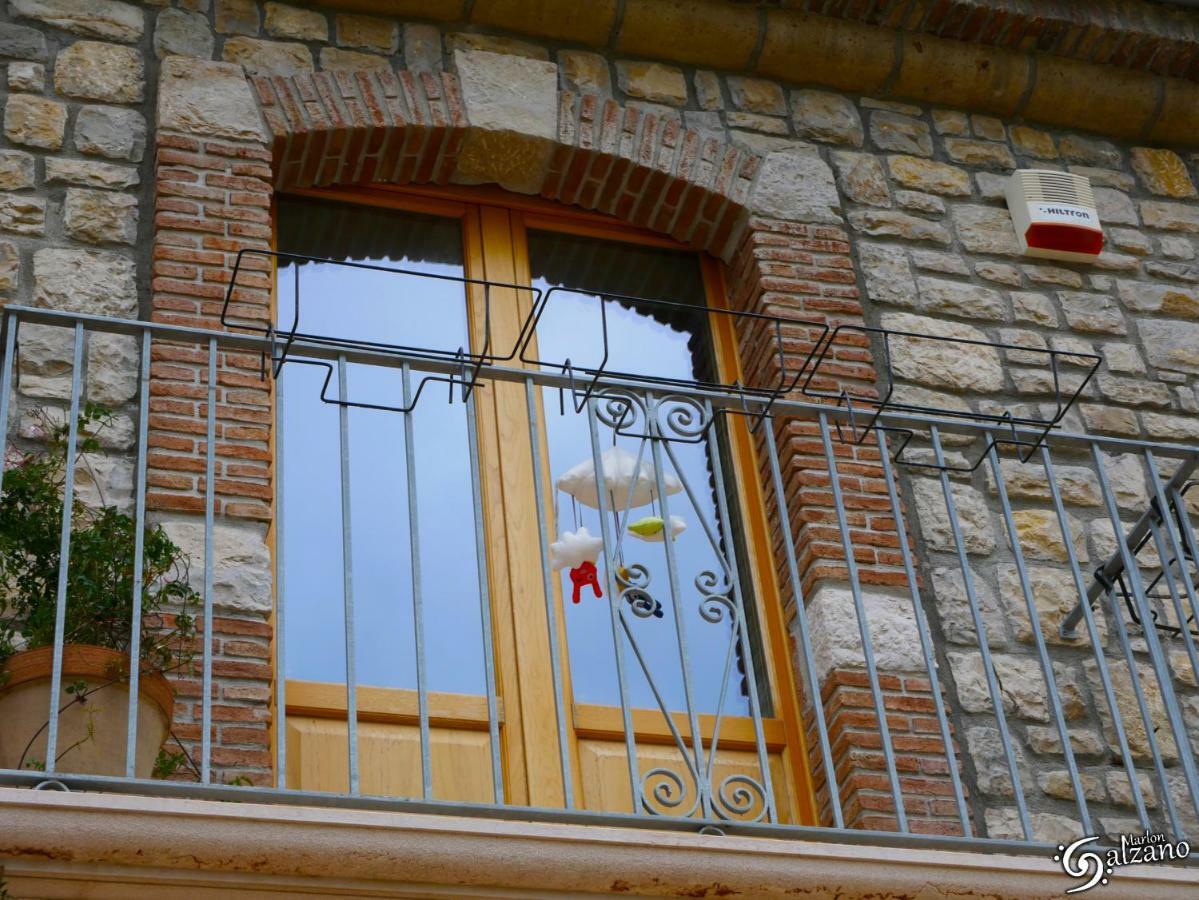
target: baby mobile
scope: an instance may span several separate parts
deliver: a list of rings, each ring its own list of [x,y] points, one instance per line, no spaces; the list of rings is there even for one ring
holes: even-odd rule
[[[649,460],[639,459],[621,447],[613,446],[600,455],[607,505],[613,518],[616,534],[621,535],[623,526],[632,536],[647,542],[664,542],[667,523],[656,511],[658,495],[655,468]],[[557,489],[571,498],[575,530],[561,530],[558,540],[550,545],[551,569],[556,572],[568,567],[572,588],[572,604],[580,603],[583,589],[590,587],[596,599],[603,596],[596,565],[602,548],[602,539],[594,536],[579,521],[578,504],[595,509],[599,509],[599,493],[594,461],[587,459],[567,471],[556,480]],[[623,541],[618,537],[615,551],[618,579],[627,583],[630,571],[624,564]],[[663,491],[668,495],[679,493],[684,488],[676,476],[663,472],[662,477]],[[671,514],[669,526],[673,538],[685,531],[686,523],[681,517]],[[631,511],[648,504],[652,513],[629,523]],[[661,603],[653,600],[653,616],[663,617]],[[628,598],[631,604],[635,598],[631,592]]]

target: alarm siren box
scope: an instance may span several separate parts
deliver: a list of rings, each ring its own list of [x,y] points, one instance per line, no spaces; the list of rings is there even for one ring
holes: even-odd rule
[[[1081,262],[1092,262],[1103,249],[1104,239],[1090,181],[1084,176],[1052,170],[1017,170],[1009,178],[1006,189],[1006,198],[1022,253],[1031,256]]]

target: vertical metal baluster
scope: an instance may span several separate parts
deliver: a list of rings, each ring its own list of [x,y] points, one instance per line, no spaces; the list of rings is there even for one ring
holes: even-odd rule
[[[140,668],[144,555],[145,505],[147,466],[151,339],[151,331],[145,328],[142,333],[139,390],[139,404],[136,472],[132,596],[129,655],[130,661],[126,745],[126,778],[135,778],[135,768],[140,680]]]
[[[4,466],[7,450],[9,410],[17,333],[19,322],[16,314],[0,310],[0,320],[3,324],[5,341],[3,358],[0,362],[0,490],[3,486]]]
[[[1178,562],[1182,585],[1188,599],[1194,623],[1199,623],[1199,598],[1188,567],[1184,550],[1184,537],[1176,530],[1178,523],[1170,513],[1170,506],[1167,500],[1155,456],[1147,447],[1144,452],[1156,501],[1159,509],[1163,511],[1163,523],[1168,533],[1170,546]],[[1172,578],[1165,566],[1166,557],[1163,553],[1164,547],[1159,546],[1159,552],[1169,583],[1179,625],[1195,677],[1199,680],[1199,660],[1186,616]],[[1159,536],[1155,534],[1155,541],[1159,540]]]
[[[1143,690],[1132,649],[1124,623],[1123,613],[1116,601],[1113,591],[1107,591],[1105,595],[1109,606],[1108,613],[1115,628],[1123,658],[1127,667],[1142,724],[1150,750],[1151,759],[1159,782],[1164,804],[1172,827],[1176,833],[1180,834],[1180,826],[1176,807],[1173,801],[1168,776],[1160,752],[1156,735],[1156,727],[1153,722]]]
[[[205,520],[204,613],[204,643],[202,669],[202,738],[201,763],[202,783],[208,783],[211,779],[212,676],[214,628],[213,621],[215,469],[216,417],[217,395],[216,381],[217,363],[217,340],[210,337],[208,350],[206,448],[205,459]]]
[[[836,829],[844,829],[845,825],[835,764],[832,754],[822,699],[820,681],[816,669],[801,579],[799,574],[795,548],[776,445],[773,417],[766,417],[763,430],[767,450],[778,515],[779,525],[783,540],[787,567],[793,595],[807,685],[807,698],[811,703],[817,727],[822,763],[828,787],[830,804]]]
[[[474,521],[481,627],[485,672],[485,682],[494,802],[504,804],[503,775],[501,756],[491,615],[491,606],[481,483],[475,394],[472,390],[464,403],[466,407],[469,460],[474,511]]]
[[[846,559],[846,565],[854,604],[865,664],[873,698],[887,773],[896,810],[896,819],[900,831],[906,832],[908,828],[896,766],[885,706],[875,661],[873,647],[844,503],[827,417],[821,412],[819,422],[836,515]]]
[[[599,442],[598,426],[595,405],[597,401],[593,397],[586,405],[591,447],[597,485],[597,504],[604,557],[616,668],[630,780],[631,798],[631,809],[634,814],[642,812],[639,765],[637,760],[636,737],[633,728],[624,663],[624,649],[620,623],[620,596],[616,588],[614,573],[613,548],[618,535],[610,539],[607,518],[607,491]]]
[[[348,765],[350,794],[355,795],[359,792],[358,722],[357,711],[356,643],[353,586],[353,555],[351,503],[350,464],[347,370],[345,355],[340,353],[337,357],[339,402],[339,461],[341,488],[343,571],[343,590],[346,668]]]
[[[1143,633],[1171,729],[1177,748],[1192,803],[1199,812],[1199,776],[1189,738],[1182,720],[1170,673],[1154,627],[1140,572],[1135,559],[1127,544],[1119,517],[1117,504],[1097,444],[1092,442],[1091,450],[1106,508],[1111,519],[1121,557],[1141,620],[1145,625]],[[1181,830],[1176,827],[1175,839],[1182,839]],[[1168,793],[1168,786],[1162,788]]]
[[[748,686],[750,711],[754,727],[755,741],[765,797],[764,801],[767,821],[778,821],[777,805],[774,795],[767,748],[764,736],[752,649],[750,645],[735,544],[731,539],[731,522],[719,443],[717,439],[713,408],[710,401],[705,401],[704,412],[710,424],[706,440],[716,488],[715,495],[720,521],[719,525],[729,569],[732,597],[738,615],[737,628],[742,657],[745,663],[745,675]],[[715,748],[720,734],[714,730],[712,741],[713,754],[710,760],[710,770],[715,766]]]
[[[961,781],[958,762],[949,726],[930,637],[930,632],[919,589],[918,580],[913,562],[904,519],[889,455],[886,433],[879,430],[878,435],[881,460],[910,594],[920,639],[922,653],[929,679],[942,740],[944,745],[960,821],[965,837],[972,834],[968,810]]]
[[[1062,708],[1061,701],[1051,661],[1041,628],[1036,603],[1012,510],[996,447],[991,443],[988,454],[1004,521],[1035,645],[1048,693],[1048,701],[1063,747],[1068,774],[1078,807],[1083,834],[1092,834],[1092,824]],[[1063,536],[1064,541],[1072,541],[1072,535],[1068,530]]]
[[[1148,522],[1151,537],[1157,554],[1162,564],[1162,579],[1166,584],[1174,612],[1180,625],[1181,636],[1191,667],[1193,677],[1199,678],[1199,658],[1196,654],[1196,649],[1186,622],[1186,617],[1178,587],[1173,573],[1166,563],[1168,552],[1161,534],[1161,527],[1150,518]],[[1174,670],[1169,656],[1165,656],[1167,667]],[[1164,608],[1159,600],[1158,608]],[[1178,677],[1172,672],[1172,677]]]
[[[1048,486],[1063,539],[1075,586],[1080,598],[1081,607],[1106,702],[1110,711],[1124,767],[1129,780],[1130,788],[1142,827],[1149,828],[1150,822],[1126,734],[1122,718],[1111,681],[1108,664],[1093,612],[1088,601],[1088,588],[1080,567],[1073,541],[1069,521],[1057,483],[1055,470],[1048,447],[1043,444],[1041,448],[1042,465],[1046,474]]]
[[[72,520],[73,511],[77,445],[84,339],[84,327],[78,322],[74,329],[74,346],[65,473],[56,602],[53,654],[46,756],[44,767],[45,773],[53,773],[56,769],[59,717],[59,702],[62,686],[62,673]]]
[[[646,393],[646,405],[654,470],[655,488],[664,525],[663,542],[677,638],[685,703],[692,734],[692,748],[695,764],[694,769],[697,779],[697,792],[700,799],[703,818],[711,818],[712,810],[707,771],[698,714],[693,700],[690,672],[690,659],[684,617],[685,611],[679,586],[678,571],[668,498],[666,493],[660,442],[663,438],[655,416],[650,411],[654,409],[654,396]]]
[[[929,430],[936,463],[940,468],[940,479],[949,521],[973,623],[979,643],[982,664],[1012,783],[1014,796],[1023,832],[1027,840],[1032,840],[1032,829],[1002,699],[998,685],[984,622],[976,592],[950,482],[938,429],[934,424]]]
[[[275,505],[274,518],[275,540],[275,641],[276,765],[275,779],[277,788],[286,789],[286,646],[284,537],[283,530],[285,493],[283,487],[284,449],[284,414],[283,377],[274,380],[275,398],[275,452],[274,471]]]
[[[430,738],[422,586],[414,430],[414,410],[403,413],[412,583],[419,726],[423,800],[432,798],[432,779],[430,749]],[[408,363],[402,365],[403,403],[406,408],[413,406],[411,394],[410,367]]]
[[[561,671],[562,659],[558,639],[558,618],[551,579],[544,491],[542,481],[543,469],[534,382],[530,375],[525,382],[532,466],[544,595],[547,619],[548,644],[552,662],[551,672],[558,736],[561,772],[564,786],[565,808],[574,808],[574,794]]]

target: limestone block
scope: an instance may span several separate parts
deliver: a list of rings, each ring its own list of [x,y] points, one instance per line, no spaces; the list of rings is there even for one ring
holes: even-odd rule
[[[1151,762],[1150,743],[1137,702],[1132,680],[1127,666],[1122,661],[1116,665],[1113,660],[1107,666],[1116,701],[1116,706],[1122,721],[1130,752],[1139,763]],[[1136,669],[1151,724],[1162,759],[1167,764],[1177,761],[1178,757],[1160,690],[1151,666],[1139,662]],[[1104,734],[1113,753],[1119,753],[1119,746],[1110,709],[1105,701],[1097,663],[1089,658],[1083,665],[1099,714]]]
[[[1013,169],[1016,165],[1014,157],[1006,144],[960,138],[945,138],[945,147],[948,154],[954,161],[969,165],[998,169]]]
[[[1117,283],[1118,295],[1122,303],[1131,310],[1138,312],[1149,312],[1181,318],[1199,319],[1199,287],[1189,287],[1150,281],[1119,279]]]
[[[1142,219],[1146,227],[1193,233],[1199,233],[1199,209],[1196,205],[1161,201],[1143,201],[1140,205]]]
[[[1134,203],[1128,195],[1122,191],[1109,187],[1096,186],[1093,190],[1101,222],[1106,225],[1122,224],[1131,225],[1138,225],[1139,221]]]
[[[618,83],[621,90],[630,96],[675,106],[684,106],[687,98],[686,81],[681,70],[661,63],[619,60],[616,64]]]
[[[1193,198],[1199,196],[1182,159],[1172,150],[1160,148],[1134,147],[1130,152],[1132,166],[1142,184],[1152,193],[1175,198]]]
[[[34,305],[65,311],[136,319],[138,310],[135,265],[131,258],[109,251],[77,249],[44,248],[34,252]]]
[[[21,328],[21,346],[18,361],[19,389],[23,395],[40,399],[68,399],[70,395],[73,354],[73,333],[71,328],[25,324]]]
[[[1055,845],[1065,843],[1083,835],[1081,824],[1075,819],[1051,813],[1031,812],[1029,816],[1032,834],[1028,838],[1045,844]],[[986,833],[988,838],[997,839],[1026,840],[1025,834],[1016,808],[985,810]]]
[[[377,69],[391,70],[391,64],[388,58],[376,54],[330,47],[323,47],[320,51],[320,67],[323,71]]]
[[[997,291],[969,283],[929,277],[921,277],[917,280],[920,296],[920,307],[922,312],[934,314],[945,314],[975,319],[999,320],[1006,319],[1007,311],[1003,296]]]
[[[93,333],[88,336],[86,384],[87,398],[110,409],[131,401],[137,394],[139,373],[139,341],[135,336],[106,333]]]
[[[45,178],[47,184],[72,184],[98,188],[117,189],[131,187],[139,184],[139,174],[135,167],[117,165],[95,161],[52,157],[45,159]]]
[[[45,67],[39,63],[14,61],[8,64],[7,78],[9,89],[15,91],[25,91],[39,93],[45,89]]]
[[[214,47],[214,37],[208,23],[207,17],[201,14],[171,9],[166,9],[159,13],[156,23],[153,42],[156,56],[160,59],[168,55],[179,55],[211,60]]]
[[[0,190],[17,190],[35,186],[35,170],[34,157],[30,154],[19,151],[5,150],[0,150]]]
[[[1051,501],[1051,495],[1043,466],[1038,458],[1034,458],[1025,464],[1014,458],[1003,458],[1000,462],[1000,467],[1009,498],[1013,500],[1032,500]],[[1089,467],[1058,464],[1054,465],[1055,480],[1062,500],[1065,505],[1096,507],[1102,504],[1098,481],[1093,471]],[[986,470],[986,477],[989,493],[997,494],[997,487],[989,466]]]
[[[873,209],[850,210],[848,217],[851,226],[856,230],[871,236],[894,237],[943,244],[949,244],[951,240],[950,232],[943,226],[927,219],[896,211]]]
[[[1199,374],[1199,323],[1194,322],[1150,319],[1146,318],[1138,322],[1138,328],[1150,362],[1154,367]]]
[[[261,523],[239,522],[229,519],[218,519],[213,532],[213,597],[214,607],[223,612],[267,614],[272,608],[272,581],[271,556],[266,540],[266,525]],[[181,548],[190,560],[189,579],[194,589],[204,591],[204,523],[202,518],[187,516],[162,516],[157,519],[175,544]]]
[[[1182,416],[1145,412],[1140,416],[1147,432],[1151,437],[1187,441],[1199,440],[1199,419],[1192,416]]]
[[[260,20],[258,3],[254,0],[214,0],[214,16],[216,31],[222,34],[233,34],[256,35],[259,29]]]
[[[405,66],[410,70],[436,71],[442,67],[442,56],[441,33],[436,27],[417,23],[405,23],[403,27],[403,54]]]
[[[320,12],[277,2],[266,2],[265,7],[265,18],[264,27],[267,34],[273,37],[287,38],[302,41],[327,41],[329,35],[327,18]]]
[[[956,110],[938,109],[932,111],[934,127],[938,134],[961,136],[969,133],[969,122],[966,114]]]
[[[76,483],[77,495],[82,503],[90,507],[112,506],[123,512],[129,513],[133,508],[135,460],[127,454],[89,453],[76,469]]]
[[[45,36],[39,29],[7,23],[0,23],[0,57],[39,61],[46,59],[47,53]]]
[[[956,554],[956,545],[953,538],[942,487],[939,481],[925,478],[913,479],[912,484],[919,525],[929,549]],[[990,555],[996,546],[989,512],[980,493],[968,485],[956,483],[950,486],[966,553],[973,555]]]
[[[851,101],[839,94],[814,89],[794,90],[791,95],[792,120],[797,133],[801,137],[831,143],[861,147],[863,140],[863,128],[860,115]]]
[[[876,157],[870,154],[839,151],[830,155],[837,170],[842,189],[848,199],[854,202],[875,206],[887,207],[891,205],[890,191],[880,163]]]
[[[1023,125],[1015,125],[1010,128],[1010,136],[1013,144],[1019,153],[1043,159],[1053,159],[1059,155],[1053,139],[1048,133]]]
[[[1019,322],[1042,325],[1050,327],[1056,327],[1058,323],[1058,315],[1052,302],[1047,295],[1038,292],[1012,292],[1011,296],[1014,318]]]
[[[1014,256],[1020,255],[1014,228],[1007,209],[975,205],[960,205],[953,209],[952,214],[958,237],[965,249],[973,252]]]
[[[144,12],[133,4],[114,0],[9,0],[9,12],[13,17],[33,19],[54,27],[79,34],[130,43],[137,41],[144,32]]]
[[[139,103],[144,97],[144,64],[141,54],[134,48],[92,41],[79,41],[60,51],[56,59],[54,72],[56,92],[65,96],[116,103]]]
[[[1029,748],[1035,753],[1043,755],[1063,755],[1062,742],[1056,726],[1029,726],[1026,730]],[[1067,730],[1072,750],[1077,755],[1094,756],[1105,752],[1105,744],[1101,737],[1094,731],[1088,728],[1078,727]]]
[[[1043,723],[1051,721],[1046,701],[1047,686],[1038,662],[1028,657],[1006,654],[992,654],[999,695],[1007,716]],[[972,652],[949,652],[948,656],[962,709],[971,713],[993,713],[994,708],[987,682],[981,654]]]
[[[169,57],[163,61],[158,96],[158,127],[164,130],[246,140],[264,140],[265,134],[258,108],[241,67],[233,64]]]
[[[816,152],[809,150],[770,152],[763,162],[749,204],[752,211],[760,215],[792,221],[815,223],[841,223],[840,204],[832,171]]]
[[[482,51],[543,61],[549,61],[549,52],[544,46],[504,36],[472,33],[450,33],[446,40],[446,47],[452,59],[458,51]]]
[[[46,201],[44,197],[19,194],[0,194],[0,230],[16,234],[31,235],[41,235],[45,233],[46,215]]]
[[[1122,164],[1122,156],[1120,150],[1110,141],[1087,136],[1075,135],[1067,135],[1060,139],[1059,145],[1062,156],[1071,161],[1112,168],[1120,168]]]
[[[1080,624],[1073,639],[1064,639],[1059,632],[1060,623],[1078,604],[1080,596],[1070,570],[1044,566],[1032,565],[1027,567],[1029,583],[1042,636],[1046,643],[1067,646],[1088,646],[1090,642],[1085,622]],[[1004,599],[1008,617],[1015,629],[1017,641],[1027,644],[1034,644],[1034,637],[1017,568],[1011,564],[1001,564],[999,568],[1000,592]],[[1106,641],[1107,628],[1104,616],[1096,614],[1095,618],[1101,644]],[[1081,543],[1085,536],[1080,527],[1078,537]],[[1084,577],[1084,585],[1089,585],[1089,578]]]
[[[20,285],[20,258],[18,249],[15,244],[7,241],[0,241],[0,291],[9,292],[16,290]]]
[[[1105,773],[1105,783],[1112,802],[1120,806],[1135,807],[1135,801],[1131,785],[1127,774],[1122,765],[1118,771],[1114,770]],[[1157,809],[1157,794],[1154,780],[1146,773],[1137,772],[1137,782],[1142,800],[1148,809]]]
[[[1112,375],[1100,374],[1097,379],[1099,390],[1104,398],[1111,401],[1132,406],[1148,406],[1167,408],[1172,405],[1173,398],[1167,385],[1142,378],[1124,378]]]
[[[975,274],[986,280],[1017,288],[1022,284],[1022,275],[1016,267],[994,262],[982,262],[974,266]]]
[[[932,570],[931,584],[945,639],[952,643],[977,646],[979,642],[962,572],[958,567],[937,567]],[[1004,611],[998,602],[991,586],[977,572],[971,571],[971,580],[989,648],[1005,647],[1009,642]]]
[[[360,15],[340,14],[335,18],[337,41],[340,46],[364,49],[389,54],[397,52],[399,45],[398,25],[394,20]]]
[[[315,67],[311,51],[303,44],[294,42],[268,41],[245,37],[236,37],[225,40],[221,58],[226,62],[240,64],[247,74],[290,75],[313,71]]]
[[[1035,283],[1077,288],[1081,287],[1083,283],[1081,277],[1077,272],[1057,266],[1026,264],[1021,267],[1027,277]]]
[[[871,139],[879,149],[926,157],[932,155],[932,138],[928,125],[920,119],[883,110],[875,110],[870,117],[870,129]]]
[[[848,588],[824,585],[808,598],[807,609],[815,664],[820,678],[835,668],[863,668],[865,664],[861,639],[852,594]],[[876,665],[880,672],[914,672],[924,670],[919,634],[909,597],[864,590],[862,598]]]
[[[909,155],[888,156],[887,163],[892,179],[907,187],[938,194],[965,196],[971,193],[969,174],[961,168]]]
[[[67,234],[78,240],[90,243],[122,243],[131,245],[136,243],[138,218],[137,200],[133,195],[83,188],[67,188],[64,206],[64,226]]]
[[[1083,292],[1061,291],[1057,295],[1068,324],[1076,330],[1091,333],[1127,334],[1127,326],[1119,306],[1113,298],[1106,294]]]
[[[74,132],[75,147],[82,153],[138,162],[143,158],[146,142],[146,122],[141,113],[134,110],[102,106],[83,106],[77,115]]]
[[[1131,410],[1121,408],[1082,403],[1078,405],[1078,410],[1089,432],[1133,437],[1140,436],[1140,426],[1136,414]]]
[[[4,120],[5,136],[13,143],[56,151],[62,145],[67,118],[67,111],[64,105],[44,98],[21,94],[23,95],[10,95],[5,105]]]
[[[977,775],[978,790],[984,795],[995,797],[1014,797],[1014,792],[1008,760],[998,728],[973,725],[966,730],[966,746]],[[1024,789],[1028,788],[1031,778],[1023,753],[1018,744],[1013,744],[1018,776]]]
[[[1030,509],[1017,509],[1013,511],[1013,519],[1020,545],[1026,559],[1067,562],[1069,557],[1055,510],[1034,508]],[[1076,559],[1083,563],[1087,560],[1084,530],[1082,524],[1072,517],[1068,517]]]
[[[495,182],[510,190],[531,194],[540,189],[557,132],[557,66],[549,62],[484,51],[459,51],[453,53],[466,113],[473,128],[462,150],[454,177],[461,183],[471,184]]]
[[[606,97],[611,95],[612,91],[611,79],[608,61],[600,54],[574,50],[564,50],[559,52],[558,57],[562,86],[566,89],[579,94],[597,93]]]
[[[997,351],[993,347],[975,346],[967,354],[956,340],[986,341],[986,336],[980,330],[961,323],[903,313],[886,313],[882,319],[882,326],[897,331],[911,332],[923,337],[893,337],[891,341],[892,361],[896,377],[930,387],[981,392],[997,392],[1003,387],[1003,371]]]
[[[902,208],[915,210],[939,217],[945,213],[946,207],[945,202],[940,198],[934,195],[915,191],[899,190],[895,194],[895,202]]]
[[[858,266],[863,276],[868,298],[875,302],[915,308],[917,301],[916,287],[907,257],[903,248],[863,242],[858,245]]]
[[[787,113],[786,103],[782,88],[775,82],[767,80],[740,76],[728,76],[727,83],[733,104],[739,109],[770,116],[781,116]]]
[[[1075,802],[1076,793],[1068,770],[1055,770],[1039,774],[1037,781],[1038,785],[1043,793],[1050,797],[1061,800]],[[1078,779],[1084,798],[1089,802],[1103,802],[1108,798],[1103,779],[1098,776],[1087,772],[1079,772]]]

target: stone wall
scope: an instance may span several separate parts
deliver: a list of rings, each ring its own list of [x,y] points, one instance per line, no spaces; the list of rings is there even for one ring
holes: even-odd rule
[[[210,325],[236,247],[267,245],[269,187],[354,180],[493,182],[614,213],[705,246],[731,263],[737,302],[918,331],[1102,355],[1104,362],[1067,422],[1075,431],[1179,441],[1199,440],[1199,263],[1199,157],[1181,149],[1142,146],[954,109],[913,105],[716,70],[729,59],[712,48],[713,66],[683,66],[657,59],[650,41],[637,53],[595,52],[589,39],[535,41],[476,24],[431,24],[256,0],[182,0],[138,5],[114,0],[10,0],[0,31],[0,53],[8,60],[0,186],[0,286],[10,300],[111,315],[153,312],[162,321]],[[1039,836],[1054,840],[1078,825],[1062,790],[1062,750],[1050,724],[993,486],[984,468],[952,481],[967,530],[971,570],[995,630],[989,637],[1007,690]],[[904,474],[905,494],[916,514],[924,597],[967,766],[974,827],[1012,837],[1011,787],[995,769],[996,736],[980,670],[936,479]],[[871,713],[847,717],[861,687],[838,538],[827,508],[828,475],[813,462],[790,469],[811,621],[824,628],[820,670],[859,824],[886,825],[889,801],[869,739]],[[265,534],[270,488],[266,389],[249,385],[250,360],[221,359],[234,399],[221,407],[223,535],[222,579],[221,609],[254,632],[255,641],[222,643],[253,659],[269,638],[270,592]],[[1057,265],[1019,257],[1002,194],[1004,175],[1017,167],[1068,169],[1088,176],[1095,187],[1109,247],[1094,265]],[[902,395],[935,405],[1042,409],[1052,400],[1045,374],[1028,354],[927,357],[901,345],[895,359]],[[180,517],[202,486],[195,421],[204,414],[202,363],[191,357],[156,360],[154,487],[179,539],[195,549],[194,520]],[[895,594],[906,582],[885,508],[868,515],[869,503],[885,504],[876,452],[864,446],[843,486],[865,498],[851,525],[862,550],[870,623],[879,633],[911,634],[912,621]],[[1128,826],[1128,792],[1112,765],[1087,646],[1055,646],[1088,792],[1111,830]],[[1004,462],[1047,636],[1072,602],[1066,558],[1044,509],[1045,491],[1012,460]],[[929,707],[919,656],[898,651],[883,660],[889,707],[911,705],[911,771],[941,776],[941,782],[904,781],[929,830],[946,830],[944,751],[926,743]],[[116,406],[124,418],[110,453],[111,495],[129,498],[136,346],[93,339],[88,360],[88,395]],[[486,106],[499,96],[483,80],[459,120],[453,108],[463,71],[482,54],[488,64],[557,81],[556,103],[533,123],[514,124]],[[260,662],[220,672],[219,689],[232,706],[255,703],[253,732],[235,730],[220,739],[246,755],[220,762],[231,773],[266,779],[265,674]],[[67,349],[59,337],[30,329],[22,338],[22,403],[62,402]],[[1096,562],[1112,551],[1086,460],[1066,461],[1077,489],[1066,496],[1083,560]],[[419,140],[396,146],[393,168],[344,168],[354,141],[397,128],[396,109],[424,128]],[[254,78],[258,108],[199,125],[195,109],[219,92],[248,90],[233,65]],[[668,197],[688,151],[709,185],[726,178],[712,210]],[[1136,459],[1108,458],[1124,513],[1133,518],[1148,499]],[[811,454],[812,429],[798,425],[782,436],[795,457]],[[189,82],[152,112],[161,58],[171,56],[161,83]],[[847,378],[868,383],[869,347],[858,347]],[[1194,681],[1179,685],[1190,723],[1199,720]],[[314,110],[343,111],[349,120],[314,128]],[[488,135],[520,132],[520,141],[465,135],[467,125]],[[946,438],[951,460],[965,459],[970,448]],[[370,108],[371,85],[388,111]]]

